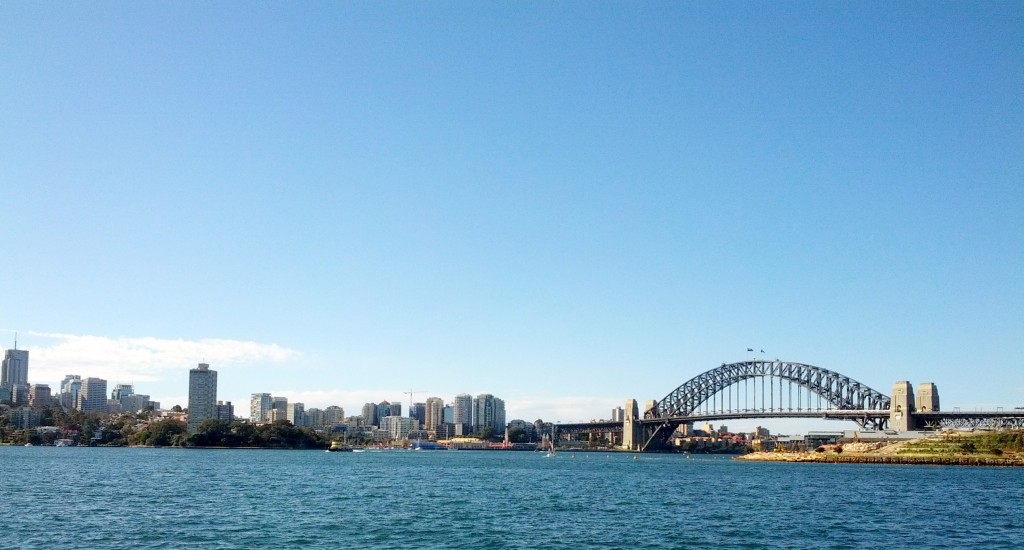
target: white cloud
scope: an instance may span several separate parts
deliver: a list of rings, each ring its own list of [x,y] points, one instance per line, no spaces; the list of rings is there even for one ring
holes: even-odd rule
[[[220,368],[261,363],[281,363],[300,357],[299,352],[278,345],[227,339],[211,339],[191,340],[148,337],[135,338],[51,333],[26,333],[49,343],[30,347],[30,379],[60,381],[66,373],[98,377],[113,381],[153,382],[161,380],[166,372],[191,368],[200,362],[207,362]]]

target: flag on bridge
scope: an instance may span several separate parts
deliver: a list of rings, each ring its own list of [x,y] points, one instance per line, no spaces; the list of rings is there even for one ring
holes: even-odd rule
[[[748,353],[749,352],[753,352],[754,350],[751,348],[747,348]]]

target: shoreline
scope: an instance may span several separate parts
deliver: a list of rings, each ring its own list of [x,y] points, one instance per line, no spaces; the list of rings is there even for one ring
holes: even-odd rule
[[[966,466],[1019,467],[1024,467],[1024,459],[1014,458],[958,456],[928,456],[914,455],[910,456],[890,455],[845,455],[839,454],[754,452],[733,459],[755,462],[823,463],[830,464],[868,464],[913,465]]]

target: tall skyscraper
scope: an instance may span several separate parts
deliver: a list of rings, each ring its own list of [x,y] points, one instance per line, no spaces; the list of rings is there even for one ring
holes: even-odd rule
[[[217,381],[217,372],[210,369],[207,363],[199,363],[197,368],[190,370],[189,383],[188,410],[188,421],[187,428],[189,435],[197,433],[199,425],[205,420],[217,417],[216,401]]]
[[[300,427],[306,425],[306,420],[304,404],[299,402],[288,403],[287,412],[287,419],[293,426]]]
[[[133,385],[127,384],[116,384],[111,394],[111,399],[116,401],[121,402],[123,398],[129,397],[134,395]]]
[[[273,420],[284,420],[287,416],[288,399],[285,397],[279,397],[275,396],[271,398],[272,403],[271,410],[276,411],[276,418]],[[271,415],[268,413],[268,419],[269,421]]]
[[[418,402],[413,404],[409,412],[409,417],[416,419],[417,423],[417,429],[424,424],[425,420],[426,412],[426,404],[422,402]]]
[[[376,425],[380,426],[382,419],[387,417],[392,416],[392,408],[391,403],[385,400],[378,404],[377,405],[377,413],[376,411],[377,424]],[[400,416],[400,410],[399,413]]]
[[[78,375],[69,375],[65,376],[60,386],[60,394],[59,399],[62,407],[69,410],[77,407],[78,397],[82,383],[82,378]]]
[[[467,394],[460,394],[455,397],[454,402],[452,407],[453,411],[453,424],[462,424],[468,426],[472,426],[472,419],[473,397]]]
[[[374,426],[378,424],[377,405],[373,403],[365,403],[362,409],[362,413],[363,421],[365,426]]]
[[[489,427],[497,433],[504,433],[505,423],[504,401],[489,394],[480,394],[473,401],[473,419],[472,423],[474,432],[479,432]]]
[[[344,410],[341,406],[333,405],[327,407],[324,411],[324,425],[330,426],[344,422]]]
[[[11,388],[16,385],[28,385],[28,380],[27,375],[29,354],[27,350],[17,350],[15,341],[15,348],[6,350],[0,373],[0,386]]]
[[[250,403],[250,422],[256,422],[268,421],[269,411],[272,409],[273,401],[271,394],[267,393],[252,393]]]
[[[90,377],[82,380],[77,402],[77,408],[84,412],[107,412],[107,401],[106,394],[107,380]]]
[[[437,397],[431,397],[426,400],[425,406],[424,423],[424,429],[429,430],[433,430],[443,422],[443,415],[444,403],[442,399]]]

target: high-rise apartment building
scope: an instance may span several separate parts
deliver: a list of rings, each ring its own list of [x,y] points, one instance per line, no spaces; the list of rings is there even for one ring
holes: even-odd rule
[[[324,411],[324,425],[329,426],[344,423],[344,410],[342,407],[335,405],[326,407]]]
[[[199,425],[205,420],[217,417],[216,405],[217,377],[217,372],[210,369],[207,363],[199,363],[197,368],[190,370],[189,381],[188,412],[188,421],[187,428],[189,435],[197,433]]]
[[[267,421],[273,404],[273,399],[270,393],[252,393],[250,403],[250,422],[260,422]]]
[[[480,394],[473,401],[473,418],[472,423],[474,432],[480,432],[487,428],[489,428],[498,433],[503,433],[505,428],[505,420],[504,401],[489,394]]]
[[[17,385],[28,385],[28,379],[27,375],[29,354],[28,350],[18,350],[15,342],[15,348],[6,350],[0,373],[0,386],[11,388]]]
[[[473,400],[472,396],[465,394],[460,394],[455,397],[452,407],[453,411],[453,424],[463,424],[467,426],[472,426],[472,417]]]
[[[84,412],[107,412],[107,380],[90,377],[81,381],[81,385],[77,400],[77,408]]]
[[[377,405],[373,403],[365,403],[362,409],[362,413],[363,421],[365,426],[376,426],[378,422],[377,410]]]
[[[423,425],[425,430],[433,430],[443,422],[443,415],[444,403],[442,399],[437,397],[431,397],[426,400]]]

